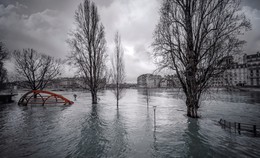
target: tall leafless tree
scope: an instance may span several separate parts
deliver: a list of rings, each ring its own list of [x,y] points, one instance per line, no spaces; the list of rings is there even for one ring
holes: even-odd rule
[[[71,32],[71,37],[68,41],[72,49],[71,54],[69,58],[75,65],[78,69],[80,74],[85,80],[86,87],[91,93],[92,99],[92,103],[95,104],[97,103],[97,93],[99,89],[101,89],[104,84],[105,80],[105,69],[106,71],[105,61],[107,56],[105,52],[106,50],[106,42],[105,37],[104,26],[100,23],[100,19],[96,5],[88,0],[84,0],[84,2],[79,5],[75,13],[76,29]]]
[[[7,60],[9,55],[7,50],[3,42],[0,42],[0,90],[4,88],[4,83],[7,82],[7,71],[4,67],[4,61]]]
[[[30,49],[23,49],[23,51],[17,50],[13,52],[13,57],[15,61],[15,65],[17,76],[18,76],[20,81],[27,81],[22,83],[20,86],[33,90],[41,90],[45,88],[50,81],[59,75],[60,75],[60,71],[61,61],[60,59],[54,59],[54,58],[47,55],[38,53],[36,50]]]
[[[245,15],[241,12],[239,0],[164,0],[160,12],[160,21],[156,28],[154,35],[154,41],[153,45],[155,51],[154,56],[160,68],[169,68],[175,71],[181,84],[183,90],[186,96],[187,116],[197,118],[198,116],[197,112],[201,95],[205,93],[210,86],[211,79],[220,75],[228,68],[228,62],[225,60],[230,56],[240,51],[244,42],[237,37],[250,28],[250,22],[246,19]]]
[[[123,84],[125,83],[125,68],[124,61],[123,56],[124,58],[124,51],[121,42],[121,38],[118,32],[117,32],[115,36],[115,41],[114,39],[115,45],[115,51],[111,59],[112,67],[112,72],[111,76],[112,84],[116,86],[112,89],[117,101],[117,107],[118,109],[119,101],[122,97],[123,97],[125,88],[124,88]]]

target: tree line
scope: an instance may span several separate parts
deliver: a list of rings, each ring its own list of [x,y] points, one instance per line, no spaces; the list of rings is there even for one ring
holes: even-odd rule
[[[238,37],[251,28],[250,22],[241,11],[240,0],[163,0],[161,6],[159,14],[160,18],[158,23],[154,32],[154,40],[152,44],[154,51],[153,56],[158,66],[158,70],[162,70],[166,69],[176,74],[181,84],[182,89],[186,97],[187,116],[197,118],[198,116],[197,110],[199,109],[201,96],[206,93],[209,88],[212,79],[219,76],[228,69],[230,63],[226,61],[231,56],[240,52],[245,42]],[[113,92],[117,101],[116,105],[119,105],[118,101],[123,97],[124,91],[122,85],[125,81],[124,51],[122,46],[120,34],[116,32],[114,41],[115,49],[111,59],[112,68],[109,71],[106,65],[108,56],[106,49],[105,29],[100,20],[97,7],[94,2],[88,0],[84,0],[78,7],[75,12],[75,29],[71,31],[68,41],[71,51],[68,61],[78,69],[78,75],[84,79],[85,87],[91,94],[93,104],[97,104],[98,100],[97,92],[101,89],[101,83],[104,78],[111,78],[111,83],[115,85]],[[60,69],[61,61],[45,55],[37,53],[37,51],[32,49],[25,49],[22,51],[14,51],[13,56],[15,60],[16,70],[21,78],[27,81],[24,86],[33,90],[46,88],[48,81],[60,75]],[[3,61],[7,59],[6,51],[1,42],[0,49],[0,84],[6,80],[3,77],[7,70],[3,68]]]

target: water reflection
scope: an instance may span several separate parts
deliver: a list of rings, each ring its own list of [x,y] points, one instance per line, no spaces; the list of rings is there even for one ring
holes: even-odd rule
[[[158,147],[157,138],[156,133],[157,135],[156,130],[156,126],[154,126],[153,135],[153,157],[158,157],[158,153],[159,149]]]
[[[1,140],[0,144],[2,153],[0,155],[10,157],[35,157],[50,156],[50,155],[54,156],[57,151],[58,147],[55,146],[56,139],[60,136],[58,122],[60,119],[61,111],[59,107],[55,108],[55,107],[48,109],[49,108],[35,107],[32,108],[28,107],[21,107],[16,105],[14,106],[9,105],[8,110],[4,112],[1,110],[0,115],[4,115],[4,117],[0,119],[2,127],[0,129],[1,136]],[[46,144],[48,144],[48,149],[46,148]]]
[[[186,139],[187,153],[186,157],[201,157],[199,158],[206,157],[213,157],[217,155],[212,155],[212,149],[211,149],[207,139],[200,133],[200,128],[199,121],[200,120],[196,119],[187,118],[187,127],[186,132],[185,132],[187,137]]]
[[[207,100],[213,100],[225,102],[241,103],[258,104],[260,103],[260,92],[256,92],[238,91],[224,91],[216,92],[214,91],[209,94],[206,94],[206,96],[202,97]]]
[[[92,105],[91,111],[88,115],[86,119],[86,122],[83,123],[82,127],[80,140],[76,147],[75,151],[76,152],[71,155],[68,156],[70,157],[106,157],[107,151],[107,150],[106,146],[109,142],[104,135],[107,126],[105,120],[99,117],[100,107],[101,106],[96,105]]]
[[[213,90],[206,94],[202,97],[202,100],[211,100],[227,102],[242,103],[256,104],[260,104],[260,92],[258,91],[219,91]],[[181,90],[179,89],[149,89],[149,95],[153,97],[160,97],[173,98],[178,99],[185,100],[185,96]],[[145,96],[147,92],[146,91],[145,89],[137,89],[138,95],[141,96]]]
[[[144,88],[142,89],[137,89],[138,95],[145,96],[147,96],[147,93],[150,97],[153,96],[158,96],[156,97],[164,96],[164,91],[165,93],[166,89],[158,89],[150,88],[146,89]]]
[[[66,107],[34,107],[20,107],[15,103],[0,106],[0,157],[143,157],[223,157],[227,156],[234,157],[259,157],[260,149],[260,144],[259,139],[242,135],[235,135],[221,128],[217,122],[221,118],[232,121],[236,121],[252,123],[259,122],[260,115],[258,93],[255,94],[242,92],[236,93],[215,93],[216,99],[210,103],[205,101],[201,108],[202,118],[197,120],[188,118],[185,115],[185,104],[179,99],[174,98],[179,92],[167,90],[152,90],[150,106],[147,107],[145,97],[142,93],[142,90],[127,90],[126,95],[122,100],[120,109],[116,109],[114,96],[110,92],[101,93],[102,98],[100,102],[97,106],[92,106],[89,93],[77,93],[78,97],[74,105]],[[154,128],[154,118],[153,105],[157,105],[156,114],[156,128]],[[65,98],[71,96],[76,92],[64,92]],[[243,103],[251,100],[253,104],[247,103]],[[231,101],[238,102],[232,104]]]
[[[127,157],[128,151],[129,149],[127,127],[126,128],[124,121],[125,123],[125,119],[120,113],[120,111],[117,107],[116,113],[114,119],[112,123],[111,131],[111,135],[110,150],[108,156],[111,157]]]

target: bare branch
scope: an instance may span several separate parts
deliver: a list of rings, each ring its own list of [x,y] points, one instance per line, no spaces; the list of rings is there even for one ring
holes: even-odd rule
[[[69,61],[73,63],[78,69],[79,74],[83,79],[86,85],[86,89],[90,91],[92,95],[92,103],[97,103],[97,91],[104,87],[105,81],[106,68],[105,63],[107,55],[105,54],[106,48],[106,42],[105,37],[104,26],[101,24],[96,5],[88,0],[84,0],[84,2],[79,4],[78,8],[75,13],[75,19],[77,28],[71,32],[71,36],[68,43],[72,49],[69,57]]]
[[[61,60],[56,60],[52,57],[42,54],[41,54],[36,51],[32,49],[23,49],[23,51],[17,50],[13,52],[13,57],[15,61],[15,65],[17,76],[23,81],[27,81],[27,84],[23,85],[24,88],[28,88],[33,90],[44,89],[50,81],[59,75],[60,75],[60,72]]]
[[[199,107],[199,101],[200,97],[210,86],[210,82],[212,78],[216,77],[225,72],[229,65],[226,61],[227,58],[239,52],[245,42],[238,39],[238,35],[239,35],[251,28],[250,23],[246,18],[245,15],[240,12],[240,1],[238,0],[185,0],[164,0],[160,12],[161,16],[160,21],[156,28],[154,35],[154,41],[153,46],[155,51],[154,56],[160,69],[165,68],[169,68],[176,72],[186,96],[187,114],[188,116],[197,117],[197,110]]]
[[[124,58],[124,51],[121,42],[121,38],[118,32],[117,32],[115,36],[115,41],[114,39],[115,45],[115,50],[113,56],[111,57],[112,69],[111,77],[112,79],[113,89],[112,89],[117,101],[117,106],[118,108],[118,103],[121,98],[123,97],[124,91],[125,90],[123,85],[125,82],[125,68],[124,61],[123,56]]]

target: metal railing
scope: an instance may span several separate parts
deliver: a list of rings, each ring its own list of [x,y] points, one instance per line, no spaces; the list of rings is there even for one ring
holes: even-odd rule
[[[230,122],[223,119],[219,119],[221,120],[219,122],[222,127],[225,128],[233,129],[240,134],[244,131],[244,132],[248,132],[253,134],[255,136],[260,136],[260,126],[258,125],[259,126],[252,124],[243,123],[237,122]]]

